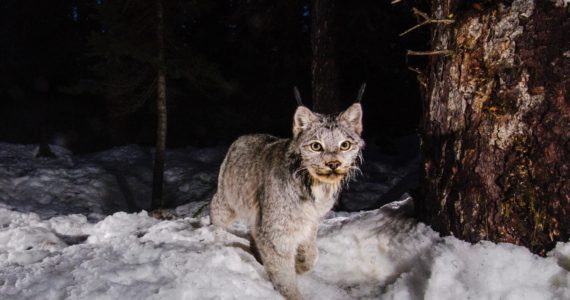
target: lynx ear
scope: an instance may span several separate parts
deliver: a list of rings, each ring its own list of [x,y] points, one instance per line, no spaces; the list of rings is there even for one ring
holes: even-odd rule
[[[307,124],[309,124],[317,119],[317,116],[310,110],[307,107],[303,106],[299,106],[296,110],[294,115],[293,130],[293,134],[295,137],[309,125]]]
[[[355,132],[359,135],[361,134],[363,129],[362,122],[362,108],[360,103],[353,103],[350,107],[340,114],[339,119],[341,122],[345,122],[348,125],[353,128]]]

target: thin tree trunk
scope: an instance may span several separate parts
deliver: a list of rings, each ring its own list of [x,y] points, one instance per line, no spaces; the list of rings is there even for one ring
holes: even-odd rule
[[[559,241],[568,241],[570,234],[570,107],[568,96],[570,89],[570,16],[567,9],[555,6],[551,1],[524,0],[488,2],[475,6],[463,1],[432,0],[432,17],[436,19],[456,18],[453,25],[434,25],[432,32],[432,50],[452,50],[452,55],[431,56],[428,85],[422,123],[422,149],[424,157],[424,198],[417,199],[419,217],[445,235],[450,234],[473,243],[484,239],[498,242],[507,242],[526,246],[534,252],[543,255]]]
[[[50,141],[51,127],[51,107],[52,103],[50,97],[51,94],[50,89],[50,83],[47,78],[41,76],[36,78],[35,85],[36,90],[38,93],[38,98],[40,118],[39,122],[40,140],[38,151],[35,157],[45,157],[52,158],[56,156],[52,151],[49,145]]]
[[[167,127],[166,85],[164,43],[164,31],[163,8],[161,0],[157,0],[157,35],[158,53],[157,76],[157,124],[156,141],[154,167],[153,179],[152,202],[152,209],[165,208],[165,202],[163,192],[163,183],[166,141]]]
[[[335,41],[336,27],[336,0],[313,0],[311,9],[312,19],[311,41],[312,45],[312,64],[311,68],[312,74],[312,87],[313,109],[318,112],[325,113],[337,112],[340,108],[340,100],[338,80],[338,76],[337,57]]]

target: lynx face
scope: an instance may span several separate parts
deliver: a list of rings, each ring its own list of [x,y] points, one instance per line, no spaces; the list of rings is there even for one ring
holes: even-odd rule
[[[351,176],[356,170],[364,143],[360,136],[362,129],[362,110],[360,104],[356,103],[337,116],[333,115],[323,115],[314,113],[304,106],[300,106],[295,113],[293,130],[294,136],[301,158],[301,170],[307,170],[312,178],[323,183],[338,183],[345,178]]]

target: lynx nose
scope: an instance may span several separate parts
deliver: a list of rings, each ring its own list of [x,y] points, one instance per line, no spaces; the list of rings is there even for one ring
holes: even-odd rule
[[[326,166],[333,170],[337,169],[341,164],[341,162],[337,160],[333,161],[330,161],[325,163]]]

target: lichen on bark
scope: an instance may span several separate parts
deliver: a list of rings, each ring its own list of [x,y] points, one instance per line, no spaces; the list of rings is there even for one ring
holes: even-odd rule
[[[566,240],[570,237],[568,215],[570,211],[569,154],[570,111],[568,101],[570,60],[563,55],[569,47],[570,20],[568,11],[540,1],[522,0],[493,2],[481,9],[471,9],[454,1],[432,0],[432,15],[438,18],[455,16],[456,22],[450,26],[436,25],[432,31],[432,48],[452,50],[454,55],[431,57],[422,128],[422,149],[424,156],[424,197],[417,205],[420,217],[445,234],[452,234],[472,242],[484,239],[526,245],[534,251],[543,254],[558,240]]]

